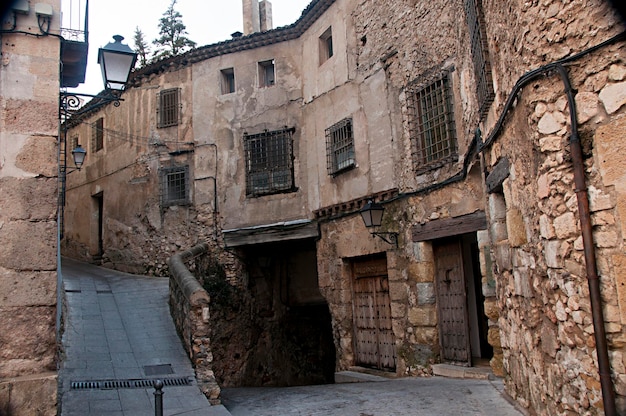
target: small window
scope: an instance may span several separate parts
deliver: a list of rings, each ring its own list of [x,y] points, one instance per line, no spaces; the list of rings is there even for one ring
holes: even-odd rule
[[[482,10],[482,4],[481,0],[465,0],[465,5],[466,17],[471,39],[471,48],[476,84],[476,89],[477,97],[481,119],[486,115],[495,95],[493,87],[492,73],[488,53],[487,42],[484,30],[485,25]]]
[[[157,116],[158,120],[158,127],[161,128],[179,125],[179,120],[180,108],[179,101],[180,89],[176,88],[161,91],[158,95],[158,99],[159,103]]]
[[[227,94],[235,92],[235,81],[234,70],[235,69],[231,68],[221,70],[221,88],[222,94]]]
[[[75,137],[71,137],[68,144],[67,143],[66,153],[69,154],[75,149],[78,147],[79,143],[79,137],[77,136],[73,136]]]
[[[340,172],[355,166],[355,157],[354,142],[352,124],[352,119],[347,118],[337,123],[325,130],[326,137],[327,159],[327,169],[329,175],[335,175]]]
[[[96,152],[102,150],[104,146],[104,131],[103,118],[98,118],[92,125],[92,139],[91,148],[93,152]]]
[[[320,61],[320,65],[326,61],[333,56],[333,51],[332,30],[330,26],[320,37],[319,40]]]
[[[274,60],[269,60],[267,61],[259,62],[258,66],[259,72],[259,87],[263,88],[264,87],[269,87],[275,85],[275,69]]]
[[[175,167],[163,168],[160,173],[161,181],[161,202],[162,206],[185,205],[189,203],[189,170],[187,165],[182,167]]]
[[[294,128],[274,131],[266,131],[262,133],[253,135],[244,135],[244,147],[246,162],[246,194],[253,197],[282,192],[295,191],[293,165],[293,136]]]
[[[447,72],[438,76],[434,81],[425,85],[421,83],[407,89],[407,103],[409,131],[413,150],[413,156],[418,174],[441,166],[451,161],[456,155],[456,136],[449,76]]]

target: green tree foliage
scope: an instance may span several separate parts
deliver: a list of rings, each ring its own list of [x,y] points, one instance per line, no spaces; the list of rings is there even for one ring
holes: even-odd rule
[[[186,27],[182,22],[182,15],[174,9],[178,0],[172,0],[170,5],[160,20],[159,26],[160,32],[160,37],[154,40],[152,43],[158,47],[154,54],[154,60],[157,60],[180,54],[191,48],[195,47],[196,43],[185,36],[187,34]]]
[[[134,39],[134,48],[138,55],[137,63],[139,67],[145,66],[148,62],[148,55],[150,52],[149,46],[147,44],[144,38],[144,34],[137,25],[135,30]]]

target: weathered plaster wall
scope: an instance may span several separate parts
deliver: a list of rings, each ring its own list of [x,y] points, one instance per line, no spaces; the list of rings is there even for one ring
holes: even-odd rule
[[[57,278],[56,235],[57,146],[58,118],[59,41],[55,38],[4,33],[0,37],[0,192],[3,196],[0,200],[0,412],[15,415],[56,415],[57,392],[55,327]],[[19,15],[16,29],[27,31],[37,26],[35,13],[31,11],[30,15]],[[54,14],[50,30],[58,33],[60,1],[43,1],[53,6]],[[9,28],[10,24],[2,19],[2,29]]]

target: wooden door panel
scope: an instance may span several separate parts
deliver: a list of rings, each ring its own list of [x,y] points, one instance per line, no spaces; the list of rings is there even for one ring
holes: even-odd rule
[[[380,272],[387,269],[385,259],[375,261],[369,260],[362,263],[355,264],[355,278],[353,286],[353,298],[355,333],[355,356],[357,364],[380,369],[395,369],[396,356],[395,351],[395,341],[392,330],[391,313],[389,293],[389,286],[387,276],[381,276]]]
[[[463,273],[463,265],[461,248],[459,240],[434,246],[434,253],[436,265],[436,285],[439,320],[440,340],[443,360],[469,365],[471,364],[471,356],[469,344],[469,327],[467,317],[465,277]]]

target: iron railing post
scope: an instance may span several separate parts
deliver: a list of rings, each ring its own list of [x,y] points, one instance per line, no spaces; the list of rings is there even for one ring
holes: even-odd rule
[[[154,384],[153,385],[155,389],[155,392],[153,393],[155,397],[155,416],[163,416],[163,388],[164,384],[162,380],[155,380]]]

